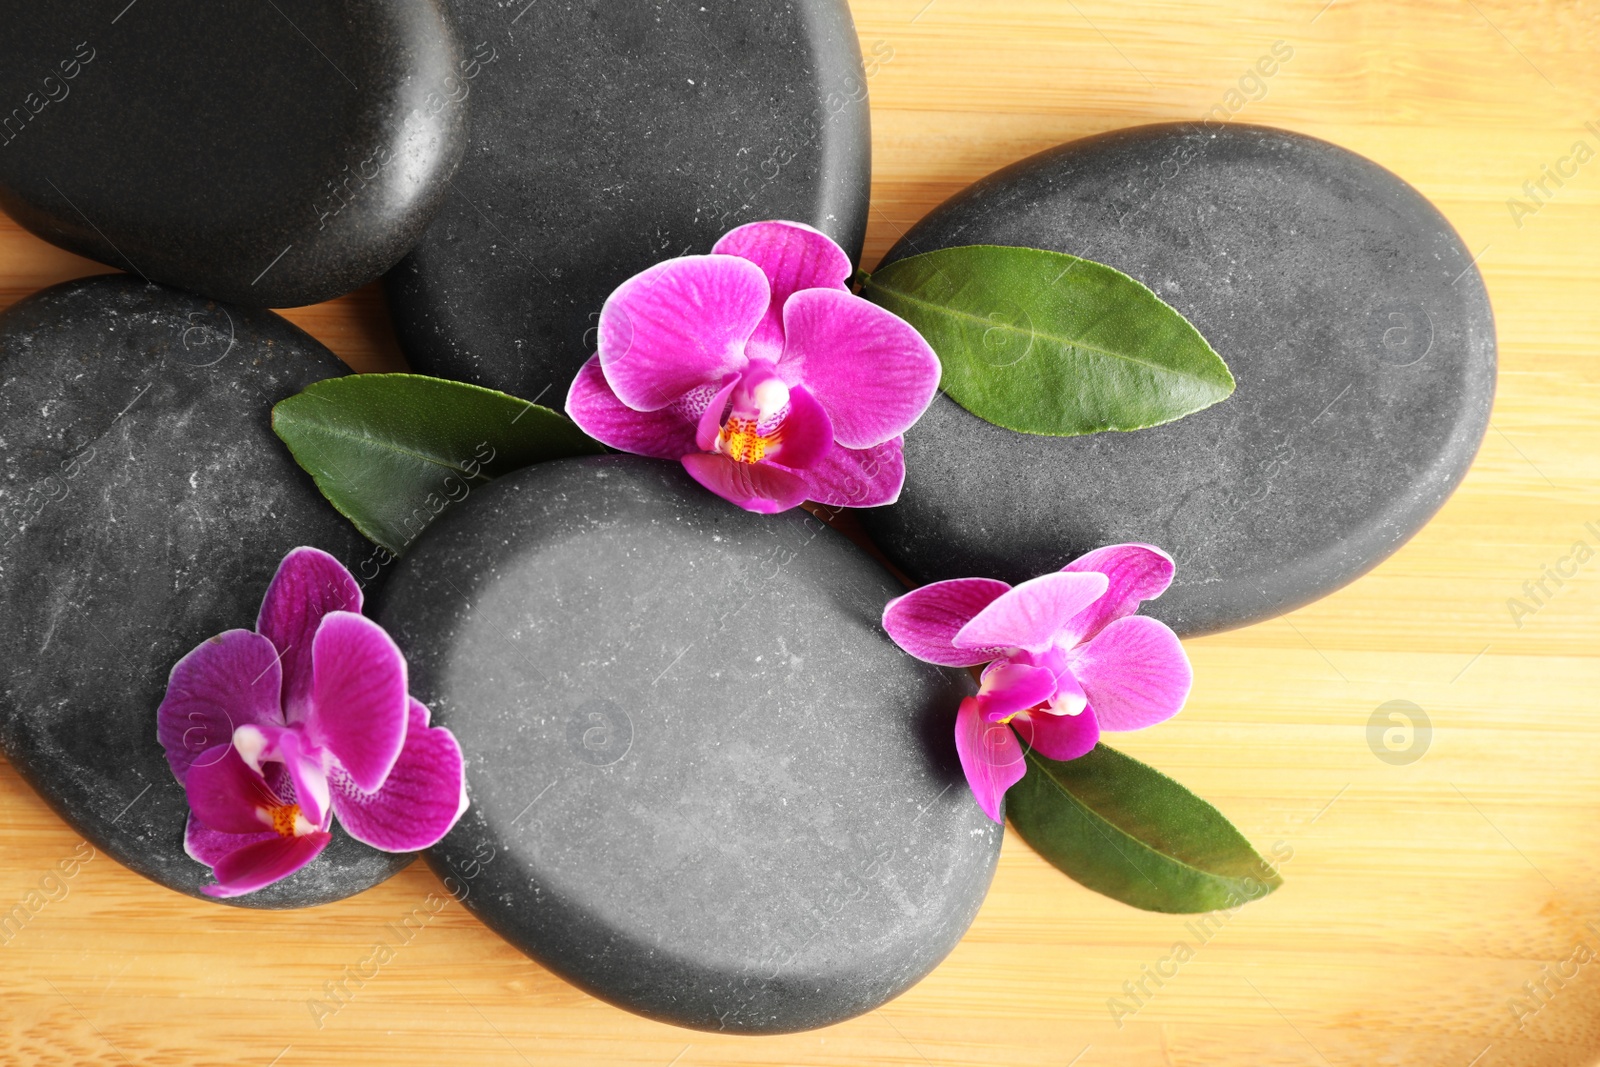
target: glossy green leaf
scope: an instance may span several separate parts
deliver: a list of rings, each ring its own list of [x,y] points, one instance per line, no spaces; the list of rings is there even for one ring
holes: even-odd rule
[[[1268,894],[1282,884],[1280,875],[1215,808],[1159,771],[1101,744],[1083,758],[1059,763],[1029,750],[1027,774],[1006,793],[1006,812],[1013,826],[1043,857],[1072,878],[1102,894],[1146,910],[1185,913],[1230,909]]]
[[[1231,395],[1236,383],[1224,362],[1189,321],[1140,282],[1102,263],[1037,249],[972,244],[921,254],[883,266],[866,282],[862,295],[911,322],[935,349],[943,366],[941,388],[970,412],[994,424],[1025,433],[1060,436],[1152,427],[1203,409]]]
[[[326,379],[275,405],[271,425],[330,502],[367,537],[398,557],[436,516],[496,476],[542,461],[604,451],[562,414],[503,393],[469,384],[410,374],[365,374]]]

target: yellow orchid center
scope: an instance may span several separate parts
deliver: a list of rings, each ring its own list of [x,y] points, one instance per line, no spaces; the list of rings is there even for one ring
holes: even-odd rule
[[[736,462],[748,464],[753,464],[762,460],[770,449],[778,444],[780,436],[776,429],[764,435],[760,430],[758,420],[733,416],[727,420],[717,440],[717,450]]]
[[[749,402],[737,406],[723,425],[716,442],[716,450],[738,463],[753,464],[761,461],[781,443],[783,415],[790,402],[790,390],[779,378],[771,377],[761,382],[749,391]]]
[[[290,839],[313,832],[315,828],[302,816],[299,804],[279,804],[257,810],[279,836]]]

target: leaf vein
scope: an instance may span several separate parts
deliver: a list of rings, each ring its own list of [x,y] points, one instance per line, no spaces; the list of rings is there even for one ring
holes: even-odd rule
[[[1020,337],[1026,336],[1041,337],[1064,346],[1147,367],[1167,375],[1220,388],[1222,384],[1217,378],[1164,365],[1075,339],[1041,330],[1025,331],[1005,323],[997,324],[976,314],[912,296],[907,292],[874,282],[873,286],[913,305],[976,324],[984,324],[986,329],[999,329]]]

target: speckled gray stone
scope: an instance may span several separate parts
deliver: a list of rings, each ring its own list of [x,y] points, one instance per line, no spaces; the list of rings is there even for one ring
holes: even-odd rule
[[[703,491],[675,464],[632,457],[595,457],[537,465],[497,481],[439,519],[393,573],[379,616],[409,656],[413,689],[464,747],[471,808],[428,859],[453,894],[521,950],[593,994],[634,1011],[683,1026],[735,1032],[781,1032],[825,1025],[870,1010],[914,984],[945,956],[970,924],[991,881],[1002,833],[974,804],[956,761],[952,721],[971,678],[908,658],[880,630],[881,607],[904,589],[866,553],[801,511],[770,517],[748,514]]]
[[[1099,545],[1129,541],[1155,542],[1173,552],[1179,564],[1173,588],[1145,609],[1186,635],[1214,631],[1271,617],[1333,591],[1388,556],[1427,521],[1464,476],[1485,431],[1495,385],[1495,336],[1490,306],[1471,254],[1445,219],[1416,190],[1372,162],[1321,140],[1261,127],[1164,124],[1119,131],[1058,147],[997,172],[944,203],[910,231],[885,260],[960,244],[1037,246],[1109,263],[1143,282],[1192,320],[1233,369],[1238,390],[1220,404],[1160,428],[1066,439],[1015,434],[974,417],[942,394],[906,439],[907,485],[898,505],[860,513],[868,532],[894,562],[923,581],[981,574],[1015,582],[1052,569]]]
[[[855,30],[845,0],[700,0],[696,2],[575,0],[505,3],[500,0],[450,0],[468,43],[487,42],[495,55],[472,84],[469,152],[439,216],[414,252],[387,277],[389,301],[400,343],[415,370],[470,381],[560,406],[577,368],[592,351],[597,315],[607,295],[626,278],[667,257],[706,252],[723,232],[745,222],[781,217],[816,225],[858,256],[866,222],[870,154],[866,84]],[[893,55],[886,44],[870,55],[874,67]]]
[[[270,405],[315,381],[344,372],[337,359],[308,335],[269,312],[247,311],[114,275],[57,285],[0,314],[0,750],[60,815],[99,850],[162,885],[196,896],[210,872],[183,852],[186,801],[156,738],[156,715],[172,664],[203,640],[230,628],[252,628],[262,596],[282,557],[299,544],[322,547],[368,575],[370,547],[325,501],[270,430]],[[296,907],[333,901],[380,882],[409,862],[357,843],[341,832],[312,866],[271,888],[224,902],[249,907]]]
[[[404,256],[432,217],[464,149],[467,87],[479,63],[462,45],[443,0],[274,0],[270,2],[187,4],[106,0],[42,3],[3,3],[5,31],[0,37],[0,208],[45,240],[153,281],[252,306],[294,306],[331,299],[374,279]]]

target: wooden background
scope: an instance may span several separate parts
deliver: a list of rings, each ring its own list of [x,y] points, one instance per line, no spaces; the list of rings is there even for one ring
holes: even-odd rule
[[[926,210],[974,178],[1049,145],[1112,128],[1206,114],[1279,39],[1295,54],[1234,117],[1330,138],[1393,169],[1436,201],[1480,258],[1500,325],[1501,379],[1492,427],[1467,482],[1426,530],[1367,578],[1289,617],[1189,643],[1198,685],[1184,714],[1124,746],[1210,798],[1265,851],[1279,841],[1293,850],[1278,894],[1220,919],[1218,932],[1118,1026],[1107,1001],[1169,957],[1187,919],[1138,912],[1079,889],[1009,835],[992,892],[970,933],[939,970],[903,997],[866,1016],[818,1033],[756,1039],[693,1033],[646,1021],[590,999],[509,948],[452,902],[320,1028],[307,1002],[367,957],[381,927],[411,912],[438,883],[423,865],[344,903],[297,914],[248,913],[187,900],[96,857],[0,953],[1,1060],[58,1064],[617,1064],[674,1067],[717,1064],[1374,1065],[1481,1067],[1598,1064],[1600,1060],[1600,873],[1595,851],[1600,784],[1600,555],[1585,562],[1535,613],[1514,621],[1506,603],[1583,541],[1600,549],[1600,254],[1600,161],[1587,163],[1534,212],[1515,219],[1507,201],[1583,139],[1600,146],[1600,3],[1577,0],[1312,0],[1268,4],[1094,0],[855,0],[864,49],[893,52],[871,79],[875,165],[868,264]],[[22,900],[79,841],[9,770],[0,768],[0,911]],[[401,366],[376,288],[288,314],[360,370]],[[0,218],[0,304],[100,267],[45,245]],[[1367,743],[1368,717],[1391,699],[1417,703],[1433,724],[1424,756],[1404,766],[1381,761]],[[1542,1007],[1512,1005],[1543,979]]]

